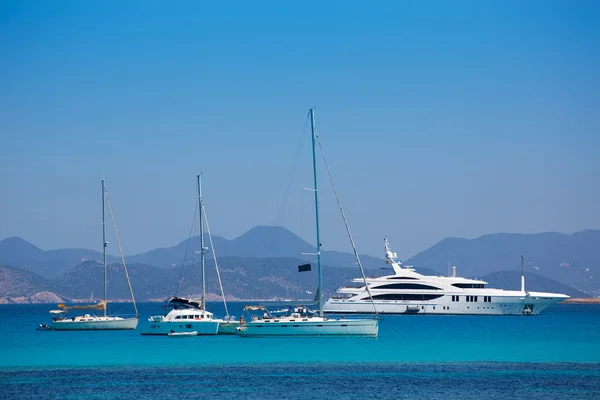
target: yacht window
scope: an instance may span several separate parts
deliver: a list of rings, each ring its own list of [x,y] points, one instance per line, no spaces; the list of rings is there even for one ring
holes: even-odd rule
[[[403,289],[424,290],[439,290],[439,288],[432,286],[423,284],[413,283],[396,283],[392,284],[386,284],[379,286],[378,286],[373,289]]]
[[[182,319],[182,317],[180,316],[176,316],[175,319]]]
[[[476,302],[478,301],[478,297],[476,295],[474,298],[475,303]]]
[[[390,279],[401,280],[399,279],[406,280],[418,280],[418,278],[410,277],[391,277],[393,278],[388,278]]]
[[[427,294],[407,293],[403,294],[391,293],[386,294],[382,294],[372,295],[373,299],[384,300],[403,300],[424,301],[431,300],[439,298],[443,296],[443,294]]]
[[[452,286],[460,288],[484,288],[484,285],[482,284],[463,283],[462,283],[456,283],[452,284]]]

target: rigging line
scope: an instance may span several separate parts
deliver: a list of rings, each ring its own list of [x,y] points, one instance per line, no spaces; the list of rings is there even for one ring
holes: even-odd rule
[[[107,191],[105,186],[105,196],[113,225],[116,238],[121,258],[124,268],[129,288],[134,308],[136,318],[138,315],[138,311],[133,291],[123,253],[114,217],[110,202]]]
[[[300,138],[292,166],[292,170],[289,177],[285,188],[284,193],[280,207],[276,217],[275,226],[280,226],[282,221],[285,208],[288,200],[291,187],[293,183],[299,160],[301,152],[304,139],[307,135],[304,134],[307,128],[309,120],[308,114],[304,122],[304,125],[300,133]],[[275,234],[273,231],[271,238],[269,242],[269,246],[272,246]]]
[[[379,316],[368,285],[365,273],[356,248],[345,214],[343,210],[342,206],[330,169],[326,158],[324,153],[323,148],[318,135],[316,133],[315,135],[327,170],[338,205],[345,225],[348,236],[350,241],[357,261],[361,271],[366,290],[372,303],[375,314],[379,319]]]
[[[181,267],[179,277],[177,281],[177,284],[175,292],[175,296],[177,296],[179,289],[180,283],[182,278],[185,262],[189,248],[189,243],[191,239],[193,230],[195,226],[195,222],[198,210],[198,206],[195,199],[195,205],[196,203],[194,215],[187,242]]]
[[[386,319],[382,318],[382,319],[388,326],[393,331],[402,338],[405,339],[405,336],[403,335],[389,323]]]
[[[205,209],[204,204],[202,206],[202,210],[204,217],[204,222],[205,220],[210,245],[212,252],[219,284],[221,292],[226,313],[229,320],[229,314],[222,283],[219,269],[216,255],[213,244],[212,237]]]

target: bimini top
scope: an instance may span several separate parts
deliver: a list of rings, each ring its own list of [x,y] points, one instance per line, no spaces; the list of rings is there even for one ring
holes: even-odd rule
[[[178,297],[172,297],[167,300],[167,306],[178,307],[189,307],[201,309],[202,307],[202,299],[190,299]]]

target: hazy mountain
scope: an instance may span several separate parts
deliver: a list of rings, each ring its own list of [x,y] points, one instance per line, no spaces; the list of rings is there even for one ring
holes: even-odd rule
[[[0,266],[0,297],[10,297],[29,296],[41,291],[48,290],[50,287],[50,282],[47,280],[32,272],[4,266]]]
[[[410,259],[406,263],[435,270],[446,275],[448,262],[457,267],[457,276],[482,276],[493,272],[507,270],[520,271],[520,256],[525,255],[525,271],[536,273],[589,293],[597,292],[600,288],[600,230],[586,230],[570,235],[555,233],[525,234],[509,234],[503,233],[487,235],[474,239],[447,238]]]
[[[591,294],[600,294],[600,230],[587,230],[570,235],[555,233],[527,234],[493,234],[470,240],[454,238],[445,239],[406,262],[413,265],[421,274],[447,275],[449,262],[458,267],[458,276],[475,277],[499,271],[520,271],[520,257],[523,253],[526,258],[526,271],[538,274]],[[226,267],[233,263],[259,279],[253,286],[265,288],[259,291],[243,291],[237,287],[249,284],[240,281],[231,294],[235,296],[266,295],[270,287],[287,287],[291,294],[312,289],[293,285],[293,281],[307,276],[285,275],[286,282],[269,286],[276,278],[267,278],[266,270],[262,272],[260,265],[270,268],[275,277],[288,268],[292,273],[296,264],[309,261],[315,264],[316,257],[300,253],[315,253],[315,248],[283,227],[254,227],[237,238],[230,240],[217,236],[212,236],[217,255]],[[69,280],[68,276],[77,272],[73,267],[84,268],[80,265],[82,260],[101,261],[101,252],[83,249],[65,249],[44,251],[20,238],[8,238],[0,242],[0,265],[6,265],[34,272],[46,278],[59,278],[61,294],[67,297],[89,296],[90,286],[86,283],[77,283],[77,279]],[[194,251],[199,249],[197,237],[168,248],[161,248],[126,258],[135,275],[140,268],[141,287],[148,288],[147,296],[172,292],[169,282],[176,282],[172,271],[179,271],[187,246],[186,270],[194,265]],[[325,280],[332,279],[331,286],[326,285],[325,290],[333,290],[347,276],[360,276],[352,254],[333,251],[322,251],[323,265],[334,266],[324,269]],[[384,261],[375,257],[361,256],[364,266],[374,274],[390,273]],[[108,257],[110,263],[119,261],[115,257]],[[212,254],[208,254],[209,265],[212,265]],[[83,292],[77,291],[77,285],[82,285]],[[84,281],[85,273],[76,276]],[[286,294],[277,289],[277,296]],[[168,288],[162,293],[158,287]],[[332,267],[345,267],[346,271],[339,269]],[[99,289],[95,287],[91,289],[96,293]],[[237,276],[233,275],[232,279],[237,282]],[[143,279],[153,280],[146,284]],[[229,285],[224,278],[224,285]]]
[[[0,265],[6,265],[34,272],[46,278],[52,278],[57,276],[85,260],[102,260],[102,253],[97,251],[85,249],[60,249],[44,251],[23,239],[16,237],[12,237],[0,241]],[[116,261],[116,258],[109,256],[108,259],[111,262]]]
[[[316,265],[312,264],[312,271],[298,273],[297,266],[305,261],[291,258],[257,258],[221,257],[219,263],[224,292],[229,299],[283,299],[313,299],[317,284]],[[34,294],[46,293],[41,299],[52,298],[47,293],[56,295],[64,299],[100,299],[103,295],[103,267],[99,262],[85,261],[55,279],[47,280],[31,272],[12,268],[0,267],[0,303],[3,297],[29,297],[30,301],[41,301]],[[190,296],[198,296],[201,292],[200,273],[194,264],[183,267],[163,268],[140,264],[128,264],[128,270],[136,300],[143,301],[154,299],[163,299],[173,295]],[[323,291],[326,296],[331,295],[337,287],[350,284],[352,279],[360,276],[358,268],[323,266]],[[574,297],[586,297],[585,293],[539,275],[529,273],[525,275],[527,290],[564,293]],[[110,264],[107,273],[107,295],[109,299],[129,299],[130,295],[122,264]],[[520,284],[520,275],[518,271],[501,271],[481,277],[493,287],[508,289],[518,289]],[[212,261],[207,264],[206,273],[208,300],[220,300],[221,292]],[[392,273],[388,268],[366,270],[367,276],[378,276]]]
[[[317,284],[316,267],[314,264],[312,271],[299,273],[297,266],[304,263],[303,260],[288,258],[256,258],[222,257],[219,261],[223,290],[228,297],[240,299],[269,298],[313,299]],[[103,297],[103,287],[104,271],[102,264],[94,261],[85,261],[55,279],[48,280],[28,271],[5,267],[0,267],[0,297],[13,296],[26,296],[42,291],[49,290],[62,298],[81,299],[92,298],[96,300]],[[141,264],[127,264],[128,271],[136,300],[141,301],[164,298],[174,295],[191,296],[201,293],[201,274],[195,265],[188,265],[184,267],[162,268]],[[122,264],[110,264],[107,270],[107,298],[112,299],[129,299],[130,294]],[[324,293],[333,293],[338,286],[350,283],[352,278],[360,275],[359,269],[323,266],[324,275],[323,279]],[[207,290],[210,299],[220,299],[220,290],[213,261],[209,261],[206,270]],[[372,276],[374,271],[368,271]]]
[[[257,226],[231,241],[219,236],[213,236],[213,242],[217,256],[248,257],[268,258],[287,257],[305,260],[309,262],[315,262],[317,257],[301,253],[316,253],[316,248],[283,227]],[[193,252],[199,250],[199,237],[194,237],[184,241],[172,247],[158,249],[125,258],[129,262],[141,263],[164,267],[181,266],[188,246],[187,262],[193,261]],[[337,266],[357,266],[354,254],[322,249],[322,263]],[[384,265],[384,260],[366,255],[360,255],[364,268],[375,268]],[[208,236],[204,236],[207,247],[208,245]]]

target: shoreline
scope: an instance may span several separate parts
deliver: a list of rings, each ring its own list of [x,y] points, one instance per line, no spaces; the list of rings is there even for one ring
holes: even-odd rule
[[[593,298],[572,298],[566,299],[556,304],[600,304],[600,297],[595,297]]]

